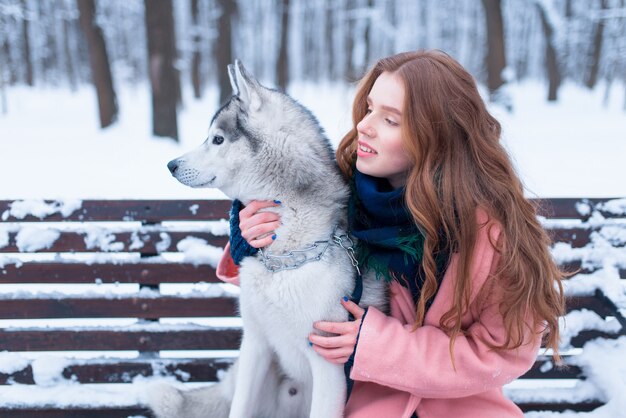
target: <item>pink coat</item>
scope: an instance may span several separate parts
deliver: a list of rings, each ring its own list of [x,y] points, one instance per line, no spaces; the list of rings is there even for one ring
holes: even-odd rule
[[[473,290],[470,304],[472,308],[462,317],[462,328],[466,334],[457,336],[454,348],[456,371],[452,365],[449,348],[449,338],[439,327],[439,319],[452,306],[458,254],[454,254],[444,276],[441,286],[425,318],[424,325],[412,332],[412,325],[415,320],[415,306],[409,291],[396,282],[391,283],[390,317],[375,308],[369,308],[361,327],[353,368],[350,376],[355,382],[345,413],[346,418],[409,418],[415,411],[419,418],[496,418],[523,417],[522,411],[502,394],[502,386],[525,373],[533,364],[540,346],[540,335],[529,336],[527,343],[516,350],[490,350],[485,341],[499,345],[504,341],[505,331],[499,311],[500,292],[497,286],[492,286],[485,301],[478,307],[476,292],[484,285],[492,285],[494,281],[486,282],[497,266],[498,254],[493,247],[500,230],[497,224],[489,223],[483,211],[476,216],[480,225],[471,269]],[[227,247],[217,269],[217,276],[223,280],[237,284],[238,278],[237,266],[233,263]]]

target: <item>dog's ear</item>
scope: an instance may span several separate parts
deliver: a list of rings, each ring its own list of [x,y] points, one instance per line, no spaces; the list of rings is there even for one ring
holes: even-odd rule
[[[235,64],[228,66],[229,75],[234,94],[253,111],[259,110],[261,106],[261,98],[258,90],[259,90],[260,85],[256,79],[251,75],[247,71],[240,60],[235,60]]]
[[[231,86],[233,91],[233,95],[235,96],[239,96],[240,92],[239,85],[238,87],[235,69],[234,65],[230,64],[227,67],[228,72]]]

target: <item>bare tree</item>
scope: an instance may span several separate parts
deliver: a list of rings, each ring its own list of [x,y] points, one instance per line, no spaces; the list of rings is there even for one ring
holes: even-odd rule
[[[93,83],[96,89],[98,100],[100,124],[103,129],[115,122],[118,114],[118,107],[105,43],[102,32],[95,20],[96,9],[94,0],[77,0],[77,3],[80,15],[79,19],[83,31],[87,39],[91,69]]]
[[[501,7],[501,0],[482,0],[485,13],[488,45],[485,60],[487,71],[487,84],[492,100],[496,92],[505,82],[502,76],[503,71],[506,67],[504,29]]]
[[[586,77],[585,84],[588,88],[593,89],[597,83],[603,40],[603,35],[605,24],[602,16],[597,16],[594,26],[591,59],[590,65]],[[607,0],[600,0],[600,8],[602,12],[608,8]]]
[[[71,6],[64,1],[63,4],[63,9],[57,12],[61,17],[62,22],[63,44],[63,53],[65,64],[65,68],[70,84],[71,91],[75,91],[77,86],[77,77],[73,57],[73,50],[70,45],[71,31],[72,14]]]
[[[237,9],[236,2],[232,0],[218,0],[218,6],[220,10],[218,21],[218,36],[214,50],[218,76],[219,96],[220,103],[225,103],[229,98],[231,94],[231,89],[230,80],[226,69],[227,65],[233,63],[232,47],[233,49],[232,28],[232,24],[237,13]]]
[[[153,134],[157,136],[170,137],[178,142],[177,113],[177,104],[179,97],[179,83],[178,74],[174,67],[174,61],[176,57],[172,0],[145,0],[145,16],[147,33],[148,53],[148,69],[151,86],[153,115],[152,120]]]
[[[32,60],[31,55],[30,48],[29,29],[30,13],[27,6],[26,0],[21,0],[22,20],[22,38],[23,46],[22,53],[25,75],[24,73],[26,84],[32,86],[34,85]]]
[[[200,37],[199,16],[199,0],[191,0],[192,36],[193,51],[191,69],[191,78],[195,98],[200,98],[202,94],[203,81],[201,71]]]
[[[287,85],[289,81],[288,43],[289,19],[289,0],[281,0],[280,4],[281,18],[281,31],[279,53],[277,63],[277,84],[283,91],[287,91]]]
[[[545,39],[545,60],[549,83],[548,101],[556,101],[558,89],[561,83],[561,72],[558,59],[556,46],[557,42],[556,39],[557,35],[555,32],[557,24],[552,20],[556,17],[551,3],[538,1],[536,3],[540,16]]]

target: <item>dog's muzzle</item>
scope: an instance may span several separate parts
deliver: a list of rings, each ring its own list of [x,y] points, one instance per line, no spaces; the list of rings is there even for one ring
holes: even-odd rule
[[[168,168],[172,175],[176,175],[175,174],[178,169],[179,165],[178,160],[171,160],[167,165]]]

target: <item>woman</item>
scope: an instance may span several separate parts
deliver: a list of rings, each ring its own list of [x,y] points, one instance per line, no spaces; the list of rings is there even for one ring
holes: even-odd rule
[[[521,410],[502,395],[502,386],[526,372],[533,363],[543,338],[546,347],[553,349],[557,361],[558,319],[565,307],[561,283],[563,276],[549,254],[549,240],[536,219],[535,208],[524,198],[523,187],[500,140],[500,124],[489,114],[471,75],[451,57],[439,50],[401,53],[378,61],[360,83],[353,106],[353,128],[342,140],[336,152],[339,167],[354,189],[348,214],[352,233],[360,239],[359,256],[362,267],[390,281],[390,316],[372,308],[365,310],[346,298],[340,302],[356,319],[345,323],[318,322],[314,327],[333,336],[310,335],[311,348],[332,363],[352,363],[350,377],[355,382],[344,414],[349,418],[374,417],[521,417]],[[240,212],[241,235],[255,249],[271,244],[280,219],[274,213],[257,211],[281,202],[253,202]]]

